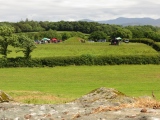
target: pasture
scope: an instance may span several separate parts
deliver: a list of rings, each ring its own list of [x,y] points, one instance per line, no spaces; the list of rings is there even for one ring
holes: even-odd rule
[[[49,67],[41,68],[4,68],[0,69],[0,89],[6,92],[13,97],[16,101],[28,103],[35,103],[39,104],[46,103],[61,103],[70,101],[75,99],[97,88],[102,87],[114,88],[124,93],[129,96],[151,96],[153,90],[156,99],[160,100],[160,71],[160,66],[158,65],[115,65],[113,66],[77,66],[59,67],[47,68]]]
[[[2,78],[0,82],[0,89],[6,92],[19,102],[40,104],[45,103],[62,103],[70,101],[75,99],[97,88],[101,87],[105,87],[114,88],[126,94],[126,95],[138,97],[139,96],[151,96],[152,90],[156,97],[156,99],[160,100],[160,87],[159,89],[160,83],[159,81],[160,77],[160,65],[119,65],[111,66],[78,66],[56,67],[50,68],[46,67],[42,68],[0,68],[0,77]],[[150,47],[144,44],[138,43],[123,43],[118,46],[110,45],[109,46],[110,42],[100,43],[89,42],[83,43],[79,42],[80,38],[72,38],[64,42],[55,44],[37,44],[37,48],[32,52],[32,58],[66,56],[78,56],[88,54],[95,56],[99,56],[136,55],[158,55],[159,53]],[[13,57],[23,57],[23,52],[16,53],[17,48],[10,47],[8,48],[13,51],[9,54],[8,53],[8,58]]]
[[[113,45],[109,45],[110,43],[111,42],[100,43],[102,42],[98,43],[86,42],[87,43],[73,42],[71,39],[71,42],[68,42],[68,39],[67,41],[60,43],[54,44],[56,43],[46,44],[39,44],[35,45],[38,47],[31,53],[32,58],[47,57],[67,56],[78,56],[86,54],[89,54],[95,56],[101,55],[102,56],[108,56],[113,55],[111,56],[122,55],[158,55],[158,52],[150,47],[144,44],[138,43],[128,43],[130,44],[122,43],[121,45],[117,46]],[[24,56],[22,52],[16,53],[17,48],[10,47],[9,49],[13,51],[9,55],[8,53],[8,57],[22,57]]]

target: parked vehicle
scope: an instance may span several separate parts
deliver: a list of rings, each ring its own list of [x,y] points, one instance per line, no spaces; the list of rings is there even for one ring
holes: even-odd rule
[[[122,38],[118,37],[111,40],[111,45],[119,45],[121,41]]]
[[[129,43],[129,39],[125,39],[124,41],[125,43]]]

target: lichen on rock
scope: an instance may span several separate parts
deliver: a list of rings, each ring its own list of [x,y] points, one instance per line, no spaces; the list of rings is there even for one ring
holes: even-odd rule
[[[84,103],[94,103],[99,101],[108,102],[106,103],[116,104],[118,105],[124,103],[122,104],[127,103],[131,103],[135,101],[132,97],[129,97],[124,94],[121,92],[112,88],[108,88],[102,87],[97,89],[96,89],[92,91],[88,94],[83,96],[80,98],[76,100],[75,101],[75,102]]]
[[[4,92],[0,90],[0,102],[7,102],[12,101],[12,99],[9,95]]]

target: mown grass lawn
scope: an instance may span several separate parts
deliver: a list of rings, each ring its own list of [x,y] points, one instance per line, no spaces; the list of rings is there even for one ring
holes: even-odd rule
[[[65,43],[51,44],[37,44],[37,48],[31,53],[32,58],[46,57],[65,56],[78,56],[86,54],[89,54],[94,56],[101,55],[101,56],[104,55],[110,56],[110,55],[114,56],[119,55],[158,55],[158,52],[151,48],[151,47],[144,44],[138,43],[128,43],[130,44],[123,43],[120,45],[119,46],[109,45],[110,44],[109,42],[103,43],[92,43],[86,42],[88,43],[72,42],[63,42]],[[15,57],[20,56],[18,57],[23,57],[23,53],[22,52],[18,53],[16,53],[14,48],[9,48],[14,51],[7,56],[9,57]]]
[[[47,68],[49,67],[41,68],[0,68],[0,89],[6,92],[10,95],[17,101],[29,103],[60,103],[70,101],[79,97],[97,88],[102,87],[114,88],[130,96],[151,96],[152,90],[159,101],[160,99],[160,66],[158,65],[116,65],[114,66],[77,66],[59,67]]]

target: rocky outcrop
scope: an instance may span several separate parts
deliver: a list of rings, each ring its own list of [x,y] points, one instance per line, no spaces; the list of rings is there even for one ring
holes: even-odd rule
[[[103,87],[96,89],[92,91],[88,94],[83,96],[80,98],[74,101],[80,103],[85,104],[89,103],[90,104],[103,103],[103,105],[107,104],[111,106],[114,105],[126,104],[131,103],[135,101],[134,98],[126,96],[125,94],[119,91],[112,88],[108,88]]]
[[[24,104],[12,102],[4,102],[0,104],[0,120],[36,120],[40,119],[47,120],[160,120],[160,109],[154,109],[150,107],[146,107],[142,108],[143,107],[137,107],[134,105],[137,101],[131,97],[129,97],[119,91],[112,88],[107,88],[103,87],[92,91],[88,94],[85,95],[80,98],[68,103],[64,104],[57,104],[59,105],[53,104],[36,105],[32,104]],[[7,101],[11,98],[7,98],[9,99],[5,101]],[[127,105],[127,106],[121,106],[123,105]],[[130,104],[132,106],[128,106]]]
[[[0,102],[7,102],[12,101],[12,99],[9,95],[4,92],[0,90]]]

